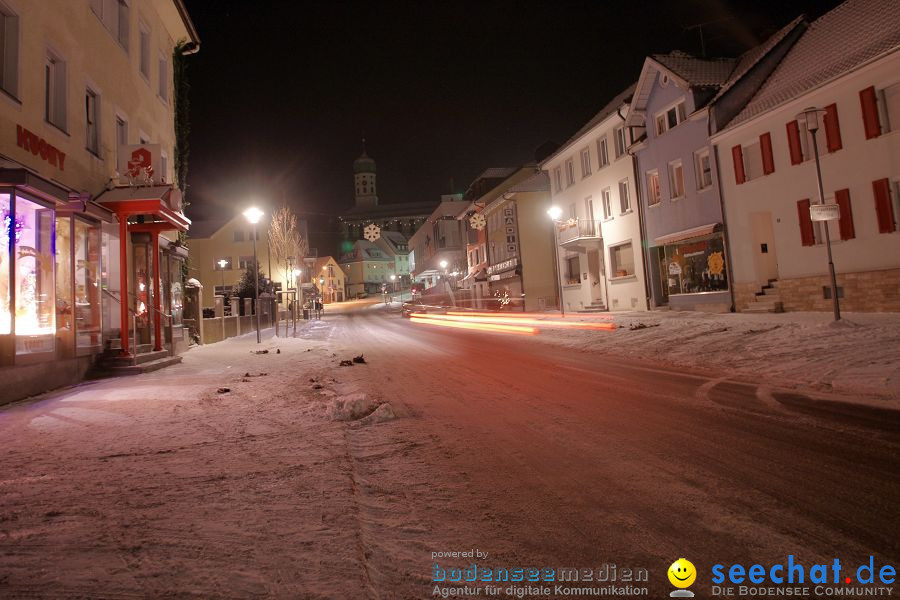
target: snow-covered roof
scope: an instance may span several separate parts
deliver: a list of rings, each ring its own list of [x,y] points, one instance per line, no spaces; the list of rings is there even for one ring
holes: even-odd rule
[[[624,104],[629,102],[636,86],[636,82],[607,102],[585,125],[584,125],[552,154],[541,162],[542,167],[552,161],[561,154],[570,150],[570,146],[596,126],[601,123],[614,113]]]
[[[848,0],[812,23],[760,89],[728,126],[733,127],[839,77],[877,58],[900,48],[900,3],[896,0]]]
[[[517,183],[508,189],[508,192],[550,192],[550,180],[548,174],[545,172],[539,172],[531,177]]]
[[[737,63],[727,80],[722,86],[709,104],[713,104],[739,81],[763,58],[793,31],[806,21],[802,14],[771,36],[764,42],[748,50],[738,58]]]
[[[713,87],[722,85],[727,81],[734,68],[737,61],[732,58],[716,58],[710,59],[698,58],[684,52],[676,50],[667,54],[658,54],[652,55],[653,59],[686,82],[692,87]]]

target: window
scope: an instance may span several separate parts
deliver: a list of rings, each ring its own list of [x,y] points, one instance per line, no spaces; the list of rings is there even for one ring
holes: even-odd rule
[[[236,242],[243,242],[244,240],[244,234],[243,230],[234,230],[233,233],[233,241]]]
[[[722,291],[728,291],[728,284],[722,233],[715,233],[701,238],[694,238],[666,246],[660,249],[660,265],[669,295]]]
[[[682,161],[679,159],[669,163],[668,165],[670,198],[673,200],[679,199],[684,197],[685,193]]]
[[[575,182],[575,171],[573,159],[569,158],[565,163],[566,171],[566,179],[567,187],[573,185]]]
[[[899,196],[896,182],[892,183],[887,177],[876,181],[872,181],[873,193],[875,200],[876,217],[879,233],[891,233],[897,230],[897,218],[900,213],[900,204],[898,204]]]
[[[892,131],[900,129],[900,83],[896,83],[892,85],[880,90],[876,92],[879,118],[883,131]]]
[[[565,259],[565,270],[564,274],[565,280],[565,285],[577,285],[581,283],[580,274],[580,261],[577,255]]]
[[[254,237],[254,230],[252,227],[248,232],[247,240],[253,241]],[[255,235],[256,241],[260,241],[260,234],[258,229],[255,230]]]
[[[577,211],[575,203],[573,203],[569,205],[569,218],[572,219],[577,219]]]
[[[661,194],[659,176],[658,170],[653,170],[648,172],[647,173],[648,205],[650,206],[659,204],[661,200]]]
[[[685,111],[684,102],[682,101],[657,114],[655,121],[656,127],[656,135],[658,136],[675,127],[685,119]]]
[[[167,152],[161,151],[160,156],[160,160],[158,178],[160,183],[166,183],[168,176],[168,157]]]
[[[631,210],[629,189],[628,184],[628,180],[624,179],[619,182],[619,191],[621,214],[625,214]]]
[[[219,256],[215,258],[214,265],[214,270],[219,271],[232,270],[232,261],[230,256]],[[225,265],[223,267],[220,261],[225,261]],[[251,259],[252,262],[252,256]]]
[[[65,132],[67,123],[66,114],[66,64],[56,53],[48,52],[45,63],[45,120]]]
[[[586,148],[581,151],[581,160],[582,178],[585,178],[592,174],[591,168],[591,164],[590,149]]]
[[[628,277],[635,275],[635,267],[633,250],[631,242],[627,242],[609,248],[610,260],[610,269],[611,277]]]
[[[761,147],[759,142],[754,142],[750,144],[742,147],[742,152],[744,167],[745,181],[756,179],[763,175],[763,164]]]
[[[604,219],[612,219],[611,200],[611,188],[604,188],[601,193],[603,216]]]
[[[149,81],[150,77],[150,30],[142,23],[140,23],[139,32],[139,69],[144,78]]]
[[[159,66],[158,95],[164,102],[168,102],[168,65],[166,57],[160,53],[159,60]]]
[[[562,191],[562,181],[561,168],[557,166],[554,170],[554,174],[555,190],[558,192]]]
[[[129,7],[126,0],[90,0],[91,9],[100,20],[104,26],[113,36],[127,52],[129,44]]]
[[[614,129],[615,153],[616,160],[625,155],[626,149],[626,142],[624,126],[621,126]]]
[[[254,264],[254,260],[253,256],[240,256],[239,261],[239,270],[245,270],[250,267]]]
[[[87,89],[85,93],[85,115],[86,137],[86,148],[93,154],[99,156],[99,97],[92,89]]]
[[[698,190],[706,189],[712,185],[710,158],[710,153],[708,147],[695,153],[694,157],[695,167],[695,174]]]
[[[605,135],[597,142],[598,150],[598,158],[599,168],[603,168],[609,164],[608,147],[608,143]]]
[[[128,123],[123,117],[116,115],[116,138],[117,152],[120,151],[121,147],[128,144]]]
[[[0,3],[0,87],[15,98],[18,93],[18,74],[19,18],[7,8],[4,4]]]

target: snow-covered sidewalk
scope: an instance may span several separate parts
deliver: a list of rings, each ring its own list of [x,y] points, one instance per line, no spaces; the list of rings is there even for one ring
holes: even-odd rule
[[[900,313],[847,313],[840,322],[834,322],[831,313],[794,312],[777,314],[712,314],[696,312],[645,312],[613,313],[611,320],[618,327],[613,331],[580,330],[541,328],[540,339],[584,351],[608,352],[633,357],[648,364],[668,364],[694,368],[724,370],[738,377],[784,386],[801,385],[823,392],[837,392],[851,395],[854,399],[883,406],[900,407]],[[567,320],[610,320],[610,315],[599,317],[567,315]]]

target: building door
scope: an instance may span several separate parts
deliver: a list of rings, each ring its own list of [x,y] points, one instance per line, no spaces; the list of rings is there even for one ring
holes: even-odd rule
[[[587,257],[587,281],[589,285],[591,303],[605,303],[604,294],[604,284],[603,280],[604,266],[600,249],[588,250]]]
[[[755,212],[750,214],[751,229],[753,242],[754,262],[757,282],[764,285],[771,279],[778,279],[778,266],[771,212]]]

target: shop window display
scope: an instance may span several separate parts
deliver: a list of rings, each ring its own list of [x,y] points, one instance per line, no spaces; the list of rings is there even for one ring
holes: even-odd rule
[[[100,270],[100,229],[95,225],[76,219],[74,230],[75,282],[75,321],[77,336],[77,347],[91,347],[100,345],[101,325]]]
[[[19,235],[20,228],[13,225],[11,206],[11,197],[9,193],[0,194],[0,334],[10,334],[12,330],[10,303],[10,234]]]
[[[724,245],[721,233],[704,238],[693,239],[677,244],[665,246],[662,268],[662,275],[667,284],[669,295],[725,291],[729,290],[724,258]]]
[[[20,355],[53,351],[55,332],[54,235],[54,211],[24,197],[17,195],[13,219],[4,219],[10,222],[7,233],[13,232],[15,266],[14,270],[15,314],[16,353]]]
[[[55,264],[56,274],[56,317],[57,337],[61,340],[68,340],[71,333],[74,329],[71,266],[71,216],[57,216],[56,221],[55,242],[56,260]]]

